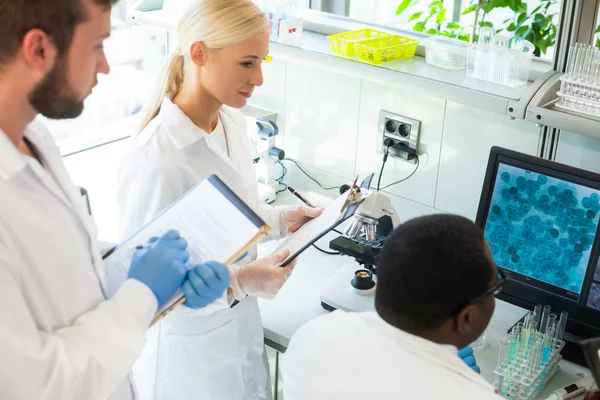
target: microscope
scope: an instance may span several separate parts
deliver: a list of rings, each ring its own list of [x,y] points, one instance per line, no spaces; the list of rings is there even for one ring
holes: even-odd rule
[[[255,146],[255,150],[253,160],[256,170],[258,185],[259,199],[261,202],[268,203],[275,201],[277,192],[280,185],[276,178],[277,170],[277,164],[281,162],[285,156],[285,152],[281,149],[275,146],[276,142],[276,137],[279,132],[279,128],[273,121],[263,118],[256,118],[255,124],[258,129],[255,134],[252,135],[251,140]]]
[[[376,289],[376,278],[378,257],[385,240],[392,230],[400,224],[399,218],[391,203],[390,199],[381,192],[374,192],[358,206],[343,235],[338,237],[330,242],[330,248],[355,259],[341,268],[331,279],[321,295],[321,305],[328,310],[340,309],[346,311],[374,311],[374,293]],[[367,183],[363,182],[362,187],[368,188],[370,184],[370,178]]]

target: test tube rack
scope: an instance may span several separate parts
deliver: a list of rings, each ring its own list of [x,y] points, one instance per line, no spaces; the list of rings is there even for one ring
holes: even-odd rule
[[[497,367],[494,371],[495,380],[494,386],[498,394],[506,398],[520,400],[529,400],[535,398],[559,369],[559,363],[562,358],[560,354],[565,344],[562,338],[566,324],[568,314],[563,311],[558,322],[556,315],[551,314],[549,305],[545,307],[537,306],[535,311],[526,315],[524,322],[518,322],[501,342]]]
[[[506,48],[502,49],[490,47],[478,46],[480,47],[472,47],[467,50],[467,66],[466,75],[469,77],[494,83],[513,88],[521,86],[527,83],[532,56],[519,50]]]
[[[561,341],[557,348],[553,349],[551,359],[546,363],[541,363],[538,367],[535,372],[527,373],[522,366],[526,363],[526,359],[522,358],[513,361],[507,360],[505,364],[496,368],[494,372],[495,378],[494,386],[498,393],[503,397],[511,399],[526,400],[534,399],[540,392],[551,378],[555,375],[559,368],[558,364],[563,357],[559,354],[565,343]]]
[[[560,77],[561,83],[561,87],[557,94],[558,102],[554,105],[558,108],[596,117],[600,115],[600,50],[592,46],[579,43],[571,47],[566,69],[565,74]]]
[[[535,48],[533,44],[526,40],[518,40],[515,38],[510,39],[504,35],[496,34],[494,28],[482,27],[479,32],[477,44],[468,48],[467,53],[467,61],[466,76],[472,78],[487,81],[509,87],[514,88],[524,85],[528,82],[529,72],[532,58]]]

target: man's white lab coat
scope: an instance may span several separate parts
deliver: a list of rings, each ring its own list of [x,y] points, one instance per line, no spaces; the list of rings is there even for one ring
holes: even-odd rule
[[[157,301],[150,289],[139,281],[127,280],[112,299],[105,300],[104,270],[96,239],[96,229],[78,189],[72,183],[64,167],[60,153],[48,131],[40,122],[36,121],[28,126],[26,136],[36,149],[47,171],[35,160],[20,153],[4,133],[0,131],[0,305],[0,398],[8,400],[126,400],[134,397],[128,374],[144,343],[144,333],[156,311]]]
[[[282,375],[284,382],[284,396],[286,400],[341,400],[387,399],[501,400],[490,385],[459,358],[455,347],[435,343],[402,331],[388,324],[375,313],[347,313],[336,311],[331,314],[316,318],[305,325],[294,335],[282,361]]]

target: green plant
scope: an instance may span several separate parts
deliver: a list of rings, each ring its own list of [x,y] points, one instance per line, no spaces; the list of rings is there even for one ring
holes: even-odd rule
[[[460,24],[447,18],[447,10],[444,6],[443,1],[436,0],[430,3],[427,12],[417,12],[411,15],[409,22],[417,21],[413,27],[414,31],[426,33],[433,35],[438,35],[465,41],[469,41],[469,34],[464,32],[467,30]],[[396,11],[396,15],[403,13],[408,7],[416,4],[419,0],[403,0]]]
[[[539,56],[546,53],[549,47],[553,46],[556,40],[557,28],[554,23],[557,13],[552,12],[552,6],[556,5],[559,0],[539,0],[540,4],[532,10],[528,10],[527,0],[472,0],[467,8],[463,11],[462,15],[474,14],[472,23],[468,25],[463,24],[459,21],[448,20],[446,16],[446,9],[442,1],[437,0],[429,3],[429,13],[419,12],[411,14],[409,22],[416,21],[413,30],[434,35],[440,35],[468,41],[475,41],[477,30],[483,26],[494,28],[497,33],[506,33],[511,34],[515,37],[530,41],[535,47],[534,55]],[[494,9],[508,8],[514,13],[513,17],[503,21],[503,25],[497,27],[488,19]],[[396,15],[402,14],[410,7],[418,4],[420,0],[402,0],[397,10]],[[600,46],[600,39],[597,44]]]

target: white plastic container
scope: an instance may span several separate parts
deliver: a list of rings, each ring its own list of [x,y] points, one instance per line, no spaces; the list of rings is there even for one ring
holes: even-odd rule
[[[470,43],[443,37],[435,37],[424,42],[423,44],[426,48],[426,62],[437,67],[453,70],[465,69],[467,62],[467,51],[470,46]]]

